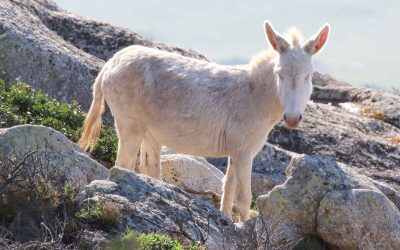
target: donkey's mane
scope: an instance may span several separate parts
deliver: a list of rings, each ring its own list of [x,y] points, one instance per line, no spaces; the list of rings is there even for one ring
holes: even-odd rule
[[[274,61],[272,60],[279,55],[275,50],[271,49],[267,50],[265,50],[260,52],[254,56],[253,57],[250,62],[250,66],[253,70],[270,64]]]
[[[290,43],[293,47],[302,43],[303,39],[303,37],[300,31],[295,27],[292,27],[288,29],[288,30],[284,35],[285,40]]]

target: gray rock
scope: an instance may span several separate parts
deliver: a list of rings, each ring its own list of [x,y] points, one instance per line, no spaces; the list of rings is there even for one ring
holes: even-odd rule
[[[333,158],[350,166],[359,172],[379,181],[387,183],[399,191],[400,187],[400,149],[397,143],[391,142],[387,139],[400,136],[400,129],[382,121],[377,120],[350,113],[345,109],[335,106],[325,104],[309,103],[304,116],[304,119],[299,128],[294,130],[289,130],[282,124],[277,125],[270,134],[268,141],[273,144],[277,145],[286,150],[301,154],[328,156]]]
[[[162,180],[179,187],[188,192],[202,195],[209,191],[215,192],[220,195],[222,194],[222,190],[224,175],[221,171],[209,163],[204,158],[178,154],[170,154],[161,156],[162,172]]]
[[[123,210],[120,221],[116,230],[123,232],[127,230],[132,230],[145,233],[154,232],[165,234],[184,240],[204,242],[209,249],[234,249],[234,242],[238,234],[233,223],[218,210],[208,203],[189,194],[184,192],[178,188],[168,184],[153,179],[146,176],[134,173],[122,168],[114,167],[111,171],[109,180],[104,180],[94,181],[85,188],[77,198],[83,207],[87,201],[93,199],[105,199],[118,205]]]
[[[315,73],[313,77],[314,90],[311,99],[316,102],[329,103],[335,103],[352,102],[357,104],[374,110],[383,114],[385,122],[394,126],[400,129],[400,96],[395,95],[374,89],[368,88],[363,88],[351,86],[350,84],[337,80],[328,75],[326,75]]]
[[[224,173],[213,165],[208,162],[205,158],[181,154],[177,154],[169,148],[163,146],[161,150],[162,176],[163,181],[181,188],[185,191],[188,192],[209,202],[219,209],[220,205],[224,177]]]
[[[266,143],[261,150],[257,155],[253,161],[252,186],[252,190],[253,198],[255,199],[259,196],[265,194],[270,190],[277,185],[282,184],[287,178],[286,174],[286,170],[292,158],[298,154],[287,151],[268,143]]]
[[[372,181],[377,188],[387,197],[400,209],[400,192],[388,185],[388,184],[374,180],[372,180]]]
[[[332,191],[325,195],[321,201],[318,211],[317,222],[317,230],[321,238],[333,245],[337,246],[341,249],[398,249],[400,246],[400,212],[386,196],[379,192],[366,189],[351,189],[353,190]]]
[[[20,1],[0,0],[0,62],[0,78],[7,81],[13,81],[17,78],[30,84],[37,89],[42,90],[60,101],[67,101],[78,100],[83,107],[87,108],[90,102],[91,86],[100,68],[103,64],[103,61],[93,56],[82,51],[64,40],[54,32],[46,27],[41,20],[36,14],[33,7],[39,4],[35,1]]]
[[[27,5],[34,10],[45,26],[56,33],[66,41],[72,44],[79,49],[105,61],[109,59],[114,53],[127,46],[135,44],[167,51],[180,54],[184,56],[196,58],[202,60],[208,60],[205,56],[191,49],[182,48],[165,44],[147,39],[136,33],[124,28],[114,26],[104,22],[99,21],[86,17],[78,16],[60,8],[52,1],[46,0],[35,0],[36,3],[20,3]]]
[[[78,249],[107,249],[107,247],[112,239],[108,234],[100,230],[94,230],[84,229],[80,234],[80,235],[77,246]]]
[[[344,86],[351,86],[349,83],[336,79],[326,74],[322,74],[318,72],[314,72],[312,78],[312,83],[314,87],[314,91],[316,89],[315,87],[335,86],[341,87]],[[332,99],[328,99],[326,100],[322,98],[318,98],[317,95],[314,95],[318,92],[313,92],[313,94],[311,98],[315,101],[324,102],[324,101],[328,102]]]
[[[294,156],[288,168],[288,177],[284,184],[276,186],[268,194],[258,197],[257,202],[258,207],[262,220],[268,224],[277,224],[282,232],[280,236],[295,242],[299,241],[306,236],[318,234],[317,227],[317,216],[321,201],[330,191],[342,191],[356,189],[365,189],[384,195],[374,184],[371,178],[359,174],[355,171],[344,164],[336,162],[332,159],[315,156],[300,155],[302,156]],[[370,214],[378,219],[384,215],[371,207]],[[398,212],[398,208],[386,198],[391,205],[394,214]],[[381,200],[375,200],[377,204]],[[328,207],[335,204],[327,204]],[[385,234],[380,237],[386,238]],[[393,220],[392,223],[397,223]]]
[[[194,51],[166,45],[148,40],[131,31],[86,18],[77,16],[60,9],[52,0],[0,0],[0,78],[9,82],[19,79],[30,84],[37,89],[42,90],[54,97],[59,101],[68,101],[77,100],[85,110],[89,107],[91,100],[91,87],[105,59],[109,58],[114,52],[129,45],[137,44],[162,49],[207,61],[206,57]]]
[[[86,155],[80,147],[66,138],[63,134],[53,129],[43,126],[27,125],[23,125],[0,130],[0,157],[4,158],[21,160],[29,154],[33,153],[34,157],[44,166],[43,169],[47,172],[58,171],[57,178],[61,181],[66,180],[75,187],[82,187],[95,180],[108,178],[108,170]]]

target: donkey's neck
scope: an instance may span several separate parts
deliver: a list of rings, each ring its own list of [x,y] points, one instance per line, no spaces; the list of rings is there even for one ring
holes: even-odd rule
[[[265,51],[260,53],[253,58],[250,63],[250,75],[251,81],[253,85],[259,96],[258,97],[263,104],[261,108],[262,115],[270,122],[275,122],[282,118],[283,113],[283,109],[280,100],[279,96],[278,87],[276,83],[276,76],[274,73],[274,67],[278,57],[278,53],[273,50]]]

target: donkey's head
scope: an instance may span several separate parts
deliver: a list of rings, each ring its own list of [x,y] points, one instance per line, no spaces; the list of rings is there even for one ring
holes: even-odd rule
[[[312,85],[311,80],[313,72],[312,56],[320,51],[324,46],[328,38],[329,32],[329,25],[325,24],[317,34],[302,44],[300,34],[296,30],[292,30],[287,40],[276,32],[268,21],[264,22],[266,36],[271,46],[279,53],[279,57],[275,65],[274,72],[276,76],[279,94],[284,113],[283,117],[287,127],[292,128],[297,128],[302,118],[306,105],[311,95],[312,89]]]

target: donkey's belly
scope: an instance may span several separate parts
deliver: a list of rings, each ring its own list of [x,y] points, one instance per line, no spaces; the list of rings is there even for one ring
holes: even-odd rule
[[[227,149],[225,148],[218,147],[218,142],[217,144],[216,139],[211,136],[199,133],[199,131],[195,131],[191,133],[190,131],[182,131],[178,130],[170,131],[164,131],[161,129],[152,129],[151,133],[154,137],[160,144],[164,145],[173,150],[177,153],[187,154],[199,156],[224,156],[228,154]]]

